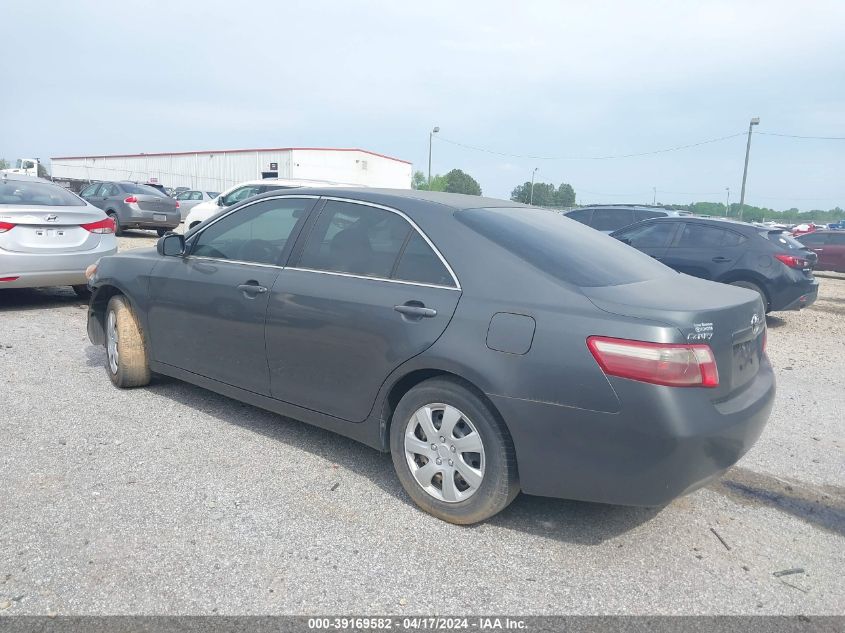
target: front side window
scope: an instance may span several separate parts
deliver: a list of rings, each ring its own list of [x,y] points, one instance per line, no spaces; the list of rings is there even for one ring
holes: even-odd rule
[[[62,187],[47,182],[35,181],[24,181],[0,179],[0,205],[43,206],[86,206],[85,202]]]
[[[266,200],[249,205],[213,223],[196,237],[190,254],[195,256],[271,265],[281,265],[282,256],[288,246],[296,238],[297,228],[313,204],[313,200],[292,198]]]
[[[657,248],[667,246],[674,232],[676,225],[674,222],[656,222],[643,226],[639,226],[628,230],[619,234],[618,237],[624,238],[625,242],[636,248]]]
[[[195,201],[200,201],[203,199],[202,192],[198,191],[191,191],[190,193],[189,191],[189,196],[186,200]]]
[[[176,200],[184,201],[189,199],[189,196],[191,192],[180,192],[182,193],[178,193],[175,197]]]
[[[241,201],[245,200],[254,196],[261,192],[261,185],[247,185],[237,189],[226,195],[223,199],[224,206],[231,206]]]
[[[409,223],[397,214],[378,208],[353,203],[332,200],[327,202],[312,230],[298,265],[303,268],[345,273],[390,279],[399,255],[413,229]]]

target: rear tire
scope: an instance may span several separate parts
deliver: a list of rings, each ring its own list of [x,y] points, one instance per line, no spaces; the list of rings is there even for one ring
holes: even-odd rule
[[[106,214],[114,221],[115,227],[115,235],[120,237],[123,233],[123,230],[120,224],[119,218],[115,212],[111,211]]]
[[[147,353],[142,333],[136,316],[125,298],[119,295],[111,298],[108,304],[105,315],[105,333],[107,354],[106,369],[113,384],[120,388],[128,388],[144,386],[150,382],[150,372]]]
[[[464,525],[480,522],[496,514],[509,505],[519,492],[515,452],[507,429],[479,396],[456,380],[445,378],[433,378],[419,384],[402,397],[393,415],[390,432],[390,447],[394,466],[400,482],[413,501],[423,510],[447,522]]]
[[[769,303],[766,295],[762,288],[754,282],[742,280],[740,280],[729,283],[733,286],[745,288],[754,291],[758,293],[764,306],[765,312],[769,314],[770,310]]]

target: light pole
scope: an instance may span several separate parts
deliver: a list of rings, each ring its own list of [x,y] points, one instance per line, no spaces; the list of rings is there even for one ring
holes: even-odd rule
[[[753,117],[750,121],[749,125],[746,151],[743,175],[742,182],[739,212],[739,219],[742,219],[745,195],[746,183],[750,150],[752,132],[753,126],[758,125],[760,121],[759,117]]]
[[[431,183],[431,174],[432,152],[432,147],[433,135],[439,132],[439,127],[435,126],[430,133],[429,146],[428,173],[428,184],[430,189]]]
[[[727,187],[725,188],[726,192],[726,207],[725,216],[729,216],[729,210],[730,206],[729,202],[730,198],[730,189],[731,188]]]
[[[533,194],[534,184],[536,172],[537,172],[539,168],[535,167],[532,172],[531,182],[530,195],[529,205],[533,205]]]
[[[656,206],[656,187],[653,187],[653,206]]]

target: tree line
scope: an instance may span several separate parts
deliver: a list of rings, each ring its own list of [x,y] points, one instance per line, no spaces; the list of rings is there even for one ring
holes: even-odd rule
[[[827,223],[845,220],[845,210],[837,206],[832,209],[826,210],[817,209],[803,212],[796,208],[780,211],[765,207],[758,207],[745,204],[742,211],[742,220],[751,222],[772,221],[788,224],[807,222],[816,222]],[[698,215],[703,215],[739,219],[740,204],[736,203],[730,204],[728,209],[724,203],[706,202],[696,202],[686,205],[674,204],[662,205],[668,208],[678,210],[689,211]]]

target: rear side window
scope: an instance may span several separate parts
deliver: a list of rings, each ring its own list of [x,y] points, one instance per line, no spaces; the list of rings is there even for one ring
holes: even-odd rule
[[[414,230],[404,248],[392,277],[395,279],[444,286],[454,287],[454,280],[442,261],[418,232]]]
[[[677,223],[673,222],[657,222],[642,226],[638,226],[619,233],[616,237],[623,238],[632,246],[636,248],[655,248],[667,246],[675,230]]]
[[[595,209],[590,224],[594,229],[601,231],[614,231],[634,223],[633,211],[629,209]]]
[[[346,273],[387,279],[391,277],[400,254],[413,229],[407,221],[397,214],[378,208],[346,202],[332,200],[327,202],[310,234],[299,263],[302,268]]]
[[[725,236],[725,231],[719,228],[696,224],[687,223],[684,228],[677,243],[677,247],[684,248],[714,248],[722,246],[722,242]]]
[[[568,217],[550,210],[529,208],[480,208],[460,210],[454,214],[461,223],[532,266],[565,282],[582,287],[608,286],[633,283],[677,274],[645,254],[593,229],[572,221]]]
[[[845,245],[845,234],[834,234],[828,236],[827,243],[835,245]]]

